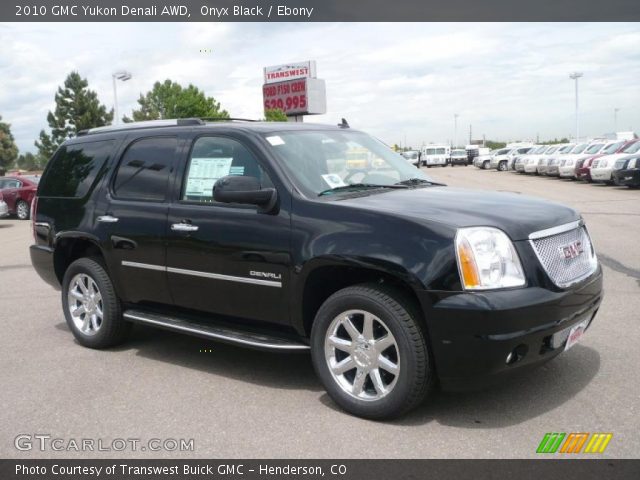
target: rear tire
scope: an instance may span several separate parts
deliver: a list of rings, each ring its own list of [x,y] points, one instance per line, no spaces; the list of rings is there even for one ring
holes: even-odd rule
[[[411,302],[405,299],[401,292],[378,284],[365,284],[344,288],[327,299],[317,313],[311,332],[311,350],[314,367],[330,397],[344,410],[357,416],[373,419],[388,419],[404,414],[422,402],[427,395],[433,382],[434,373],[425,336]]]
[[[131,324],[123,319],[121,305],[109,276],[101,261],[93,258],[80,258],[72,263],[66,270],[62,283],[62,301],[65,318],[70,329],[78,342],[87,348],[101,349],[117,345],[123,342],[127,337],[131,328]]]

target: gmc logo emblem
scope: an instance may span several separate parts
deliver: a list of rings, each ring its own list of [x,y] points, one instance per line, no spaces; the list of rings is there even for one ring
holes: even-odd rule
[[[582,254],[584,250],[581,241],[577,241],[562,247],[560,247],[565,259],[572,259],[577,257]]]

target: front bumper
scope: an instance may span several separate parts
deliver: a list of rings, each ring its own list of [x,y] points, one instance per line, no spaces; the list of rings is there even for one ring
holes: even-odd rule
[[[552,336],[588,318],[590,326],[602,300],[602,271],[599,266],[595,273],[576,287],[562,291],[553,291],[537,287],[487,292],[463,293],[440,297],[432,292],[425,292],[421,300],[427,321],[437,373],[443,388],[447,390],[459,390],[476,389],[499,381],[516,373],[546,362],[562,352],[565,344],[564,339],[559,346],[557,337]],[[507,364],[507,358],[512,351],[517,353],[517,361]]]
[[[614,172],[613,177],[614,181],[616,185],[625,186],[640,186],[640,171],[634,171],[624,170],[622,171]]]
[[[566,166],[564,167],[560,167],[559,172],[559,176],[562,178],[575,178],[575,167],[573,166]]]
[[[591,179],[594,181],[611,181],[612,170],[610,169],[604,169],[592,168],[591,171]]]

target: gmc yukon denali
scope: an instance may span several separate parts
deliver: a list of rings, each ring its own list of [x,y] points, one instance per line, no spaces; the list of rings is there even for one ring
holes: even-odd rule
[[[65,142],[49,161],[31,208],[35,242],[30,248],[32,264],[44,281],[61,290],[62,308],[70,330],[82,346],[105,349],[124,341],[134,322],[248,347],[278,351],[310,351],[315,371],[332,399],[347,412],[377,420],[401,415],[422,402],[436,385],[449,389],[476,388],[548,361],[576,343],[595,317],[602,298],[602,275],[588,231],[580,215],[571,208],[516,194],[462,190],[436,183],[377,140],[344,124],[338,126],[183,119],[134,123],[88,130]]]

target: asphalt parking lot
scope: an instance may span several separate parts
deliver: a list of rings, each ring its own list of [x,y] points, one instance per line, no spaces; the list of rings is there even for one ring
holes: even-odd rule
[[[522,175],[510,172],[483,171],[470,167],[424,169],[435,179],[453,186],[517,192],[565,203],[583,212],[605,273],[605,297],[598,316],[580,344],[534,372],[490,391],[456,394],[437,393],[416,411],[395,422],[379,423],[352,417],[340,411],[324,392],[306,355],[263,353],[137,326],[129,343],[114,350],[97,351],[79,347],[67,329],[60,306],[59,293],[42,282],[31,267],[27,250],[31,240],[30,223],[0,218],[0,453],[1,458],[85,457],[258,458],[532,458],[545,432],[610,432],[614,434],[604,456],[614,458],[637,458],[640,450],[638,419],[640,408],[640,191]],[[79,453],[72,451],[18,451],[13,444],[18,434],[46,434],[63,439],[166,438],[195,440],[193,452],[139,451]]]

